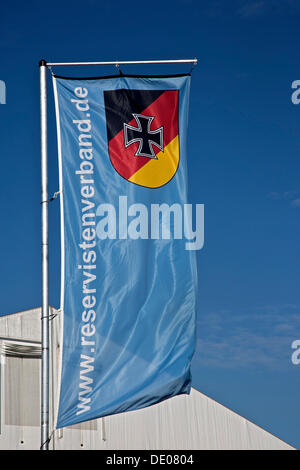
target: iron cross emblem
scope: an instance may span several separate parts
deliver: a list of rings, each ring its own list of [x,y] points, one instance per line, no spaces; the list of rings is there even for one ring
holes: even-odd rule
[[[154,145],[162,151],[164,151],[163,140],[163,126],[158,128],[154,130],[151,130],[151,124],[155,117],[156,116],[146,116],[141,114],[137,114],[133,113],[132,115],[136,121],[138,127],[132,126],[128,124],[124,123],[124,144],[126,148],[135,142],[138,142],[139,144],[138,150],[136,151],[135,156],[148,157],[148,158],[157,159],[157,157],[154,151],[153,146]]]

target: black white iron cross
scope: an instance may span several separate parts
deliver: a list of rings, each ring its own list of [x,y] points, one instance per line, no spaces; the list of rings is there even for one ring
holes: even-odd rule
[[[137,123],[138,127],[135,127],[124,123],[124,144],[126,148],[135,142],[139,142],[139,146],[137,152],[136,150],[135,156],[149,157],[150,158],[157,159],[154,151],[153,146],[154,145],[162,151],[164,151],[163,138],[163,126],[155,130],[151,130],[151,124],[155,117],[156,116],[147,116],[140,114],[134,114],[133,112],[133,116]]]

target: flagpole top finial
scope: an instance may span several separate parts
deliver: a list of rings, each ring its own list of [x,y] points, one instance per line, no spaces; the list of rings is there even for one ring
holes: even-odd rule
[[[39,67],[43,66],[47,66],[47,62],[43,59],[39,61]]]

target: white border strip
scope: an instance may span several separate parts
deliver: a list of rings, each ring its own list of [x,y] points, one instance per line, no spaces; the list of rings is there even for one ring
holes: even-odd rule
[[[61,134],[60,121],[59,106],[57,88],[56,79],[52,75],[55,104],[55,108],[57,131],[58,155],[59,177],[60,205],[61,238],[61,281],[60,304],[60,350],[58,384],[58,388],[59,392],[57,401],[55,405],[56,408],[55,413],[55,423],[54,429],[58,428],[57,427],[58,411],[60,399],[61,384],[62,362],[63,343],[64,309],[64,301],[65,279],[65,251],[64,228],[64,210],[63,199],[64,195],[63,190],[62,157],[61,144]]]

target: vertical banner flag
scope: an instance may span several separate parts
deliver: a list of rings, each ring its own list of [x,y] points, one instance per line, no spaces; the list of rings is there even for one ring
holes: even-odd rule
[[[186,150],[190,75],[156,76],[118,76],[84,79],[77,79],[53,76],[57,121],[61,204],[62,282],[61,290],[62,338],[61,371],[57,423],[58,428],[109,415],[145,407],[179,394],[188,394],[191,386],[190,366],[195,346],[196,285],[196,261],[192,240],[191,205],[187,203]]]

